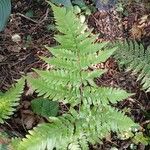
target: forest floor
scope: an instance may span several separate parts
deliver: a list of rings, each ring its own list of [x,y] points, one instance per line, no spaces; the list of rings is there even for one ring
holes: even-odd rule
[[[8,24],[4,31],[0,35],[0,90],[5,91],[10,88],[13,83],[23,75],[26,74],[32,73],[32,68],[44,68],[48,67],[39,59],[39,56],[50,56],[50,54],[45,50],[44,45],[48,45],[51,46],[55,45],[55,41],[53,37],[55,31],[54,26],[53,16],[51,11],[48,5],[43,2],[42,4],[34,1],[20,0],[13,0],[12,13]],[[150,135],[150,131],[147,130],[147,126],[150,125],[150,93],[146,93],[141,90],[140,84],[136,81],[136,77],[129,72],[124,71],[119,69],[116,61],[112,58],[100,66],[108,69],[108,73],[106,73],[103,77],[95,79],[95,82],[99,85],[103,85],[107,86],[110,85],[114,87],[121,87],[129,92],[136,93],[134,96],[116,105],[120,109],[126,111],[126,114],[132,118],[142,126],[143,128],[142,132],[147,136]],[[26,86],[25,91],[20,102],[20,104],[15,113],[5,124],[0,126],[0,131],[7,131],[10,135],[23,137],[27,132],[38,124],[38,123],[45,122],[45,119],[33,113],[31,109],[30,103],[33,98],[36,98],[36,94],[29,88],[31,87]],[[118,148],[120,150],[124,150],[131,149],[131,145],[135,146],[135,150],[150,150],[150,146],[145,146],[142,144],[137,145],[133,143],[132,139],[119,140],[113,133],[108,138],[104,139],[103,143],[95,146],[91,146],[91,149],[102,150],[109,150],[114,147]],[[87,18],[89,26],[91,26],[94,28],[94,32],[100,32],[101,29],[98,25],[100,15],[98,11]],[[131,9],[129,14],[133,14],[128,18],[128,23],[131,29],[133,24],[133,20],[138,21],[139,10],[137,10],[137,14],[135,16],[135,12]],[[143,40],[150,38],[147,34],[150,30],[150,27],[146,28],[145,39],[143,37]],[[147,11],[142,11],[142,16],[146,15]],[[125,18],[124,20],[125,24],[126,22]]]

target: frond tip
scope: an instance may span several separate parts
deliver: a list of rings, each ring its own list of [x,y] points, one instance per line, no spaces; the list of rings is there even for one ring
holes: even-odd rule
[[[21,94],[23,91],[25,81],[23,77],[22,79],[18,80],[18,81],[15,86],[14,86],[8,90],[8,91],[4,93],[0,92],[0,123],[4,123],[5,118],[6,119],[10,119],[9,118],[13,113],[15,110],[15,108],[13,108],[19,104],[19,98],[21,95]]]

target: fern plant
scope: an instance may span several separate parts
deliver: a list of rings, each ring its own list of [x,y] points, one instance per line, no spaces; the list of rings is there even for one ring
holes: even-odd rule
[[[24,83],[24,79],[22,79],[24,78],[20,79],[16,85],[11,88],[11,89],[4,93],[0,92],[0,123],[4,123],[5,119],[9,119],[10,118],[10,114],[11,116],[15,110],[15,108],[13,108],[19,104],[19,97],[20,97],[22,92],[23,92]]]
[[[30,131],[28,136],[21,141],[20,141],[15,149],[20,150],[43,150],[64,149],[77,150],[81,149],[85,150],[89,149],[89,143],[94,144],[98,142],[112,131],[122,133],[131,131],[131,128],[136,125],[134,122],[123,113],[112,107],[110,105],[127,98],[132,95],[123,90],[106,87],[98,87],[93,81],[94,78],[103,74],[106,70],[99,70],[89,71],[88,67],[97,63],[106,61],[114,52],[117,48],[111,48],[107,50],[106,47],[107,43],[95,43],[96,36],[91,33],[85,26],[85,24],[81,24],[77,16],[73,13],[73,9],[60,8],[52,4],[51,4],[59,33],[54,38],[60,43],[55,47],[52,48],[46,47],[54,56],[50,58],[41,57],[45,62],[53,66],[50,71],[45,71],[34,69],[39,76],[35,78],[28,76],[27,81],[39,95],[54,101],[61,102],[68,105],[68,111],[61,116],[49,118],[50,123],[44,123]]]
[[[138,44],[139,43],[127,42],[127,41],[123,43],[119,42],[116,45],[118,46],[119,50],[116,51],[115,57],[119,62],[121,65],[125,65],[125,66],[127,69],[127,71],[131,71],[138,76],[137,81],[141,81],[142,86],[145,91],[148,92],[150,91],[150,57],[150,47],[146,48],[148,49],[146,51],[143,46]]]

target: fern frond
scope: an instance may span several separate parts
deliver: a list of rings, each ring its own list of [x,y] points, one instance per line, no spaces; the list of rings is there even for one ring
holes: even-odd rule
[[[71,149],[81,149],[88,150],[89,143],[94,144],[98,142],[112,131],[117,132],[130,131],[131,127],[135,125],[135,123],[123,113],[110,107],[108,103],[115,103],[124,99],[132,95],[120,89],[97,87],[97,85],[92,82],[94,78],[103,74],[106,70],[99,70],[89,71],[87,68],[92,64],[104,62],[113,54],[116,48],[112,47],[108,49],[107,43],[95,43],[96,38],[97,36],[93,35],[90,30],[83,28],[86,26],[81,23],[77,16],[73,13],[73,9],[68,9],[56,7],[55,5],[51,4],[56,22],[57,28],[60,33],[55,36],[55,38],[59,43],[59,45],[53,48],[47,48],[53,54],[53,58],[48,58],[42,57],[43,60],[54,67],[49,71],[34,70],[39,74],[38,78],[27,77],[27,81],[40,96],[42,95],[54,101],[58,101],[64,103],[68,103],[70,107],[67,113],[55,118],[50,118],[50,122],[46,124],[42,124],[33,130],[31,130],[27,136],[18,144],[17,150],[36,150]]]
[[[116,88],[106,87],[86,87],[84,90],[85,103],[87,104],[102,105],[100,104],[107,105],[111,102],[113,104],[123,100],[126,99],[132,95],[134,95],[126,92],[126,91]]]
[[[80,102],[79,99],[80,92],[71,86],[69,85],[60,85],[49,83],[49,80],[48,82],[44,80],[45,79],[38,77],[40,78],[34,79],[30,77],[27,77],[28,83],[32,85],[32,87],[38,94],[38,96],[43,96],[45,98],[53,99],[55,101],[59,101],[63,100],[64,103],[69,103],[73,105],[75,105],[79,103]]]
[[[46,124],[42,124],[38,126],[38,127],[33,130],[29,131],[30,135],[28,135],[26,139],[24,139],[22,143],[18,145],[18,150],[29,150],[27,149],[34,150],[43,150],[47,148],[47,150],[53,150],[56,146],[58,149],[65,148],[63,149],[67,148],[72,137],[74,132],[74,125],[71,123],[75,122],[75,118],[73,116],[69,115],[65,115],[64,117],[57,118],[52,124],[48,123]],[[42,142],[41,140],[42,138]],[[59,141],[59,145],[58,143]],[[38,146],[37,144],[38,142]]]
[[[77,53],[75,53],[75,52],[64,49],[57,47],[53,48],[47,47],[45,48],[57,58],[69,58],[69,59],[74,61],[77,60]]]
[[[41,57],[45,62],[53,66],[58,69],[64,69],[72,71],[70,70],[74,71],[79,69],[75,66],[78,65],[74,62],[76,61],[70,61],[70,59],[68,58],[52,58],[50,59],[45,57]]]
[[[116,47],[102,51],[101,49],[101,51],[99,50],[97,55],[96,53],[94,54],[85,55],[84,53],[83,57],[81,53],[81,66],[83,69],[87,68],[93,64],[96,64],[104,62],[116,51],[117,47]],[[94,50],[94,45],[93,48]]]
[[[121,65],[125,65],[127,67],[127,71],[130,71],[130,69],[133,73],[138,75],[137,81],[139,81],[140,79],[142,86],[143,84],[143,90],[144,88],[147,92],[150,91],[150,70],[149,72],[150,68],[150,47],[145,51],[144,47],[143,46],[136,43],[129,42],[126,42],[122,43],[117,43],[117,45],[119,48],[120,49],[116,51],[115,58],[119,61]]]
[[[3,93],[1,91],[0,96],[0,123],[4,123],[5,118],[6,119],[9,119],[11,115],[12,115],[15,110],[15,108],[13,108],[19,104],[19,96],[20,98],[22,91],[23,93],[24,83],[25,83],[23,78],[19,80],[18,79],[18,83],[16,83],[16,85],[11,88],[7,92]]]
[[[74,110],[68,114],[62,116],[56,119],[54,119],[53,123],[43,124],[42,124],[33,130],[29,132],[30,134],[18,145],[18,149],[16,150],[28,150],[27,148],[29,148],[29,150],[41,150],[47,149],[48,150],[52,150],[55,148],[59,150],[60,149],[75,148],[80,149],[85,148],[85,150],[88,149],[88,141],[93,144],[94,144],[108,134],[111,130],[119,132],[127,131],[131,130],[131,127],[137,125],[135,124],[134,124],[132,120],[127,117],[122,113],[110,107],[93,107],[89,112],[89,110],[86,105],[85,107],[81,107],[81,112],[78,113]]]
[[[63,69],[59,70],[55,70],[47,71],[35,70],[47,83],[52,84],[58,85],[58,86],[63,84],[64,85],[71,84],[77,86],[77,85],[80,86],[80,83],[81,81],[79,73],[77,71],[73,72],[69,72],[65,70],[61,70]]]

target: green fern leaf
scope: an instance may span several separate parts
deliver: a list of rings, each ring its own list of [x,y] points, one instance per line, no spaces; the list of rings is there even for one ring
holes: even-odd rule
[[[150,47],[145,51],[144,47],[143,46],[136,43],[131,42],[127,42],[121,43],[122,42],[115,44],[118,46],[119,50],[116,51],[115,56],[115,57],[121,65],[125,65],[127,69],[127,71],[132,71],[134,75],[135,74],[138,75],[137,81],[141,81],[142,87],[143,85],[143,89],[147,91],[147,92],[150,91],[150,79],[149,81],[150,73],[150,57],[149,59],[150,53]]]
[[[61,101],[63,98],[63,102],[66,103],[72,103],[70,104],[75,105],[79,103],[80,92],[68,85],[67,86],[61,85],[53,84],[49,84],[51,83],[47,82],[43,79],[42,78],[34,79],[30,77],[27,77],[28,82],[32,85],[32,87],[38,94],[38,96],[44,96],[44,98],[54,99],[52,100],[55,101]]]
[[[113,102],[113,104],[128,98],[129,97],[133,95],[134,94],[130,94],[123,90],[119,89],[112,88],[108,87],[88,87],[84,89],[84,92],[86,100],[85,103],[87,104],[102,105],[100,104],[107,105],[111,102],[112,104]]]
[[[69,149],[78,150],[80,149],[89,150],[89,143],[95,144],[113,131],[119,133],[130,132],[132,127],[136,125],[134,122],[123,113],[111,107],[109,103],[116,103],[132,95],[120,89],[97,87],[97,85],[92,82],[94,78],[103,74],[106,70],[99,70],[89,71],[89,67],[93,64],[104,62],[116,51],[116,47],[108,47],[107,43],[95,43],[97,36],[93,35],[86,27],[86,25],[81,23],[79,19],[73,12],[72,8],[69,9],[56,7],[55,5],[51,4],[59,33],[54,37],[59,43],[56,47],[47,49],[54,55],[50,58],[41,57],[44,61],[52,66],[52,70],[43,71],[34,69],[39,76],[35,78],[27,76],[27,81],[31,86],[39,95],[49,99],[63,103],[67,103],[69,107],[67,112],[61,116],[49,118],[49,123],[42,124],[30,131],[28,135],[17,145],[17,150],[38,150]]]
[[[6,119],[9,119],[11,115],[12,115],[15,110],[15,108],[13,108],[19,104],[19,96],[20,98],[22,91],[23,93],[24,82],[25,84],[23,77],[22,80],[21,78],[15,86],[14,86],[8,91],[4,93],[1,92],[0,95],[0,123],[4,123],[5,118]]]

